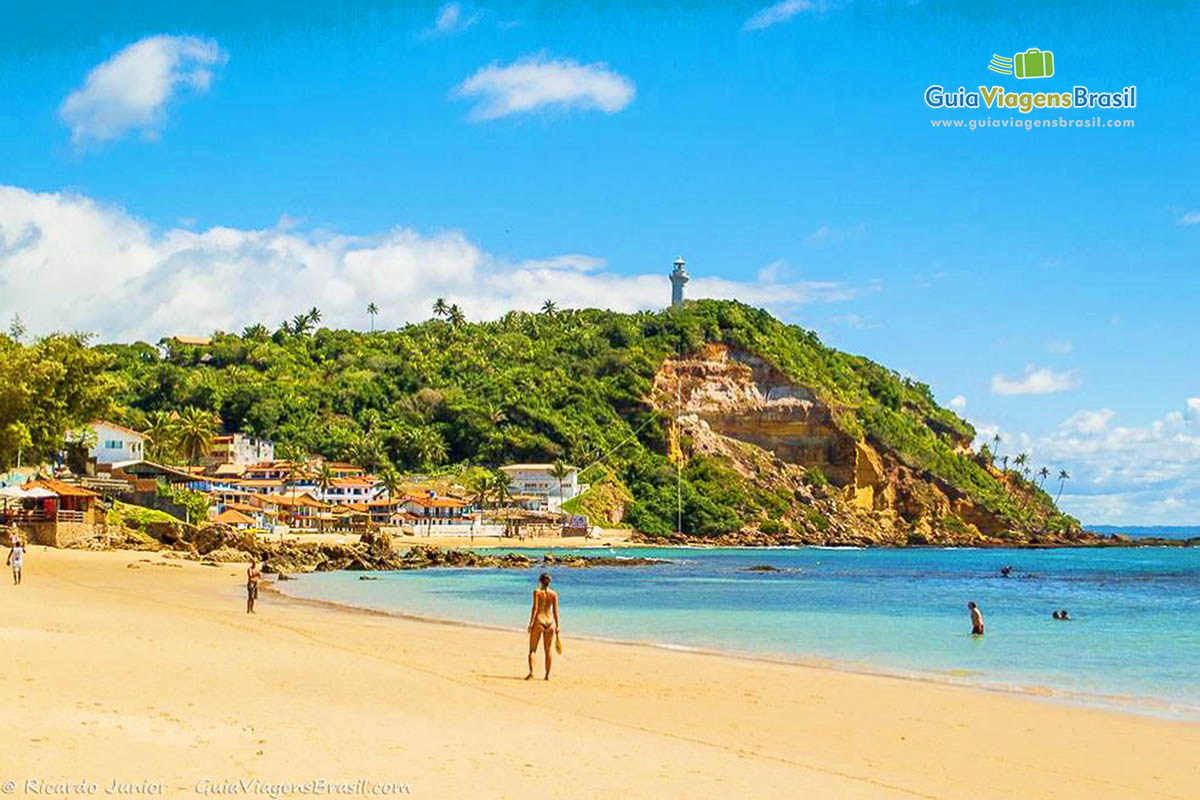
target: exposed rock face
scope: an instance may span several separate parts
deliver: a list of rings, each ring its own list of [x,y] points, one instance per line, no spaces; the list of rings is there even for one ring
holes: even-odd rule
[[[848,411],[822,402],[812,389],[797,384],[760,357],[713,343],[694,356],[666,361],[655,376],[650,403],[678,417],[668,434],[671,453],[677,456],[685,441],[691,453],[718,457],[759,488],[793,494],[796,503],[784,519],[773,522],[770,534],[753,527],[709,541],[733,544],[807,543],[857,545],[960,544],[981,545],[1004,533],[1006,544],[1022,543],[1007,532],[1005,524],[955,488],[930,474],[915,472],[890,451],[848,433],[838,420]],[[970,442],[955,440],[951,445],[968,453]]]
[[[836,427],[831,409],[818,401],[810,390],[794,384],[764,360],[750,354],[733,351],[723,345],[709,345],[697,358],[667,361],[656,376],[653,393],[659,405],[677,410],[687,417],[689,426],[706,428],[715,434],[757,446],[786,463],[819,468],[833,484],[843,486],[853,482],[856,468],[856,441]]]

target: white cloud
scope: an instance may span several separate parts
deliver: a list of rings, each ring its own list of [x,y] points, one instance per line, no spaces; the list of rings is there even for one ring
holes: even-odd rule
[[[879,323],[871,322],[868,318],[856,313],[849,313],[832,317],[830,321],[858,330],[870,330],[882,327]]]
[[[1150,525],[1195,524],[1200,521],[1200,398],[1186,398],[1183,411],[1173,410],[1143,426],[1112,425],[1116,413],[1110,409],[1080,411],[1067,418],[1050,434],[1039,436],[1002,434],[1004,454],[1012,455],[1021,450],[1030,454],[1035,468],[1045,464],[1055,476],[1064,467],[1071,475],[1062,494],[1063,509],[1090,524]],[[974,422],[977,432],[976,446],[987,443],[1000,431],[995,427]],[[1057,494],[1057,479],[1048,482]]]
[[[761,9],[748,19],[742,28],[745,32],[761,30],[787,21],[799,14],[806,11],[814,10],[817,6],[809,0],[782,0]]]
[[[1187,398],[1184,412],[1172,411],[1144,426],[1109,425],[1115,414],[1109,410],[1077,413],[1063,422],[1057,431],[1038,440],[1038,453],[1042,460],[1066,465],[1073,477],[1064,496],[1072,512],[1090,522],[1124,524],[1195,524],[1200,517],[1200,412],[1200,398]]]
[[[1000,374],[994,375],[991,382],[991,389],[994,394],[1003,395],[1041,395],[1065,392],[1078,388],[1081,382],[1072,371],[1058,372],[1046,367],[1037,368],[1030,364],[1020,378],[1008,378]]]
[[[185,87],[199,93],[207,92],[213,76],[213,69],[226,62],[227,57],[214,40],[187,36],[158,35],[142,39],[128,46],[90,71],[82,85],[67,96],[59,108],[60,119],[71,129],[73,142],[114,140],[135,129],[148,139],[156,138],[165,120],[168,103]]]
[[[330,326],[360,327],[366,324],[365,305],[374,301],[381,309],[379,324],[388,327],[426,318],[436,297],[460,304],[471,319],[495,318],[511,309],[536,310],[548,297],[563,307],[602,307],[625,311],[662,307],[669,302],[668,264],[650,272],[620,275],[595,256],[569,253],[540,259],[514,260],[490,254],[457,230],[426,234],[400,227],[370,235],[345,235],[305,228],[285,214],[275,227],[258,230],[217,227],[199,232],[180,227],[159,231],[124,211],[77,195],[34,192],[0,185],[0,320],[19,312],[35,334],[64,329],[94,331],[104,340],[157,339],[167,334],[236,330],[258,321],[272,326],[301,310],[318,304]],[[785,315],[801,304],[832,302],[857,296],[858,289],[835,283],[785,279],[770,273],[745,282],[713,277],[698,269],[688,287],[690,297],[735,298]]]
[[[472,120],[490,120],[516,113],[528,112],[542,107],[596,109],[612,114],[624,109],[633,100],[636,89],[631,80],[611,70],[603,63],[581,64],[571,59],[552,60],[540,55],[527,57],[503,67],[493,63],[470,76],[455,88],[453,96],[476,99],[476,104],[469,115]]]
[[[1190,226],[1200,224],[1200,211],[1191,211],[1186,213],[1178,220],[1178,224],[1182,226]]]
[[[834,227],[824,224],[820,226],[805,237],[805,242],[811,244],[819,244],[840,243],[859,235],[865,234],[869,228],[866,222],[847,227]]]
[[[1061,426],[1063,430],[1084,434],[1099,433],[1107,429],[1109,421],[1117,414],[1111,409],[1093,410],[1080,410],[1063,422]]]
[[[967,406],[967,400],[965,396],[960,394],[951,399],[949,403],[950,408],[954,409],[955,411],[960,412]]]
[[[424,32],[424,37],[431,37],[451,35],[464,31],[476,23],[480,14],[472,12],[466,12],[458,2],[448,2],[440,7],[435,18],[433,25]]]

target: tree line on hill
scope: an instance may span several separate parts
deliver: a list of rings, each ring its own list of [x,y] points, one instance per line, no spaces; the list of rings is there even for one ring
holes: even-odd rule
[[[706,342],[721,342],[756,353],[839,410],[838,426],[888,447],[913,468],[931,473],[1018,526],[1034,514],[1059,519],[1050,499],[1029,476],[1014,472],[1010,479],[1033,488],[1014,495],[990,470],[991,452],[964,454],[960,445],[974,437],[972,426],[936,404],[928,387],[860,357],[825,348],[814,334],[734,301],[697,301],[684,309],[624,314],[601,310],[559,309],[549,300],[540,313],[510,311],[495,321],[469,322],[458,307],[438,300],[432,319],[391,330],[353,331],[324,328],[316,307],[271,329],[259,323],[236,333],[217,332],[206,346],[176,342],[91,345],[84,336],[56,334],[27,345],[0,334],[0,465],[12,464],[19,453],[45,458],[61,446],[63,431],[103,414],[150,435],[150,454],[196,460],[219,428],[274,440],[284,453],[310,453],[354,463],[391,480],[402,474],[492,469],[503,463],[554,460],[591,468],[580,480],[614,482],[632,498],[626,521],[650,535],[675,529],[677,496],[683,501],[683,529],[700,535],[727,532],[778,516],[781,499],[746,482],[718,458],[688,457],[679,482],[668,454],[666,418],[646,403],[655,373],[668,356],[698,351]],[[372,329],[378,307],[367,307]]]

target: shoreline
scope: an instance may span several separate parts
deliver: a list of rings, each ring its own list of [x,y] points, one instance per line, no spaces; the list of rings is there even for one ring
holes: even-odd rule
[[[830,656],[808,655],[793,656],[687,645],[659,641],[627,639],[572,633],[570,639],[622,647],[645,648],[666,652],[678,652],[739,662],[753,662],[932,685],[965,689],[1044,702],[1185,723],[1200,723],[1200,705],[1179,708],[1171,701],[1145,696],[1077,692],[1042,684],[989,683],[956,678],[947,671],[905,670]],[[285,602],[340,613],[399,619],[419,623],[510,634],[525,634],[521,628],[490,624],[482,622],[383,609],[332,600],[296,596],[279,587],[279,580],[264,583],[262,591]]]
[[[1081,706],[966,686],[692,652],[680,648],[617,644],[569,634],[551,680],[525,682],[524,634],[461,623],[406,619],[375,610],[359,611],[264,591],[255,616],[244,614],[244,564],[205,565],[144,551],[71,551],[34,547],[28,553],[22,587],[0,586],[7,613],[0,620],[0,639],[9,654],[0,696],[11,729],[5,777],[159,783],[167,796],[195,796],[198,782],[257,779],[273,784],[328,779],[402,782],[425,797],[685,797],[990,798],[1185,798],[1200,784],[1200,765],[1183,755],[1200,748],[1200,724]]]

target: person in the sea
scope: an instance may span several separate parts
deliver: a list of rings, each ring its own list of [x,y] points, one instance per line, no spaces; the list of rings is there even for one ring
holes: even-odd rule
[[[539,578],[539,587],[534,590],[529,624],[528,671],[525,680],[532,679],[537,648],[540,640],[543,644],[545,660],[545,680],[549,680],[552,662],[552,649],[555,637],[560,633],[559,616],[559,600],[557,592],[550,588],[551,578],[549,574],[543,572]]]
[[[1071,618],[1068,614],[1067,609],[1063,609],[1058,612],[1058,619],[1061,621],[1071,621]]]
[[[1001,568],[1000,571],[1001,576],[1006,577],[1010,577],[1012,570],[1012,565],[1006,565]]]
[[[11,567],[13,576],[13,585],[21,585],[23,564],[24,548],[19,537],[15,533],[10,540],[10,552],[7,559],[7,564]]]
[[[256,557],[251,555],[247,572],[247,604],[246,613],[256,613],[254,607],[258,596],[259,582],[261,575],[261,569],[258,561]]]
[[[969,610],[972,627],[972,635],[976,636],[980,636],[984,635],[984,623],[981,611],[974,601],[970,601],[967,605]]]

